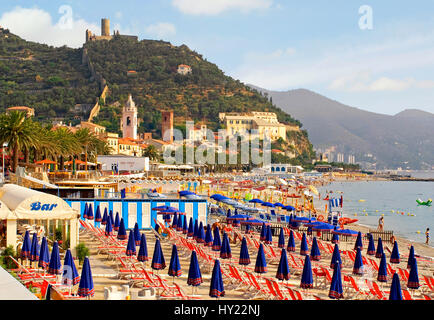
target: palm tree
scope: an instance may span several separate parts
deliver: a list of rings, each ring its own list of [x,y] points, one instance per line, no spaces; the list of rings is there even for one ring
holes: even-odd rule
[[[151,145],[149,145],[144,151],[144,156],[147,157],[152,160],[158,160],[159,156],[159,154],[155,146]]]
[[[7,142],[13,152],[12,168],[15,173],[18,165],[18,158],[19,152],[25,148],[27,150],[38,145],[37,140],[38,133],[34,131],[36,128],[31,119],[27,118],[25,113],[18,111],[12,111],[11,113],[0,115],[0,144]]]
[[[72,157],[77,154],[81,151],[81,146],[79,142],[74,135],[68,128],[64,127],[60,127],[55,130],[48,132],[50,140],[57,143],[57,147],[53,150],[56,158],[60,156],[60,167],[63,168],[64,166],[64,159],[67,157]]]

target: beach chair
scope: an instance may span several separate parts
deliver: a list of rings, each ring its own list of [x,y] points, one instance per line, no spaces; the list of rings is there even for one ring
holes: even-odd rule
[[[357,284],[355,280],[352,276],[348,275],[344,275],[344,280],[347,284],[347,285],[344,291],[344,295],[347,296],[353,300],[359,300],[356,298],[360,297],[363,299],[368,299],[369,293],[361,289]]]
[[[246,271],[244,271],[244,272],[248,279],[250,283],[250,284],[256,291],[252,297],[250,298],[253,299],[259,296],[266,299],[270,299],[270,293],[265,289],[264,289],[262,285],[260,285],[256,278],[254,274]]]
[[[278,282],[274,280],[270,279],[270,280],[274,287],[275,291],[278,296],[280,300],[288,300],[290,299],[289,295],[284,292],[286,291],[282,291],[280,286]],[[289,286],[293,286],[289,284],[285,284],[287,285],[282,285],[286,288]]]
[[[370,282],[374,291],[376,295],[379,300],[388,300],[388,293],[390,292],[384,291],[382,290],[375,281],[371,281],[373,282]]]
[[[269,278],[264,278],[265,282],[265,284],[267,287],[271,297],[272,297],[273,300],[284,300],[283,296],[279,296],[276,292],[274,286],[270,280]]]
[[[404,289],[400,290],[402,291],[402,294],[403,300],[414,300],[412,296],[408,290]]]
[[[368,260],[371,266],[373,266],[373,268],[376,269],[374,270],[378,272],[379,271],[379,267],[376,261],[370,258],[368,258]]]
[[[260,219],[265,220],[266,219],[264,215],[263,214],[259,214]]]

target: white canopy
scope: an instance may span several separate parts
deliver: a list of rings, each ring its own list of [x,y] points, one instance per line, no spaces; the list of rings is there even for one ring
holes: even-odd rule
[[[4,202],[0,201],[0,220],[7,220],[12,218],[13,220],[14,216],[13,214]]]
[[[78,212],[74,210],[62,199],[56,196],[37,191],[16,185],[12,184],[5,184],[0,190],[0,200],[12,211],[14,218],[9,218],[16,219],[73,219],[78,217]]]

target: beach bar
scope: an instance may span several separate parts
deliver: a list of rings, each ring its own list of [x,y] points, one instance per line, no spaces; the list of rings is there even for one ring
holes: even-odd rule
[[[71,250],[75,250],[78,243],[78,223],[79,213],[68,205],[64,200],[56,196],[44,193],[16,185],[12,184],[7,184],[0,188],[0,219],[6,221],[6,246],[12,245],[16,249],[19,243],[17,234],[21,223],[27,223],[30,225],[35,225],[44,226],[48,232],[51,225],[62,225],[63,239],[67,239],[67,235],[69,232]]]
[[[163,223],[163,215],[157,215],[157,211],[152,209],[158,206],[171,206],[185,213],[188,221],[191,217],[206,225],[208,217],[207,200],[203,199],[125,199],[64,199],[73,209],[78,211],[83,219],[86,202],[88,205],[92,204],[93,211],[99,206],[102,215],[106,207],[108,212],[112,211],[114,216],[118,212],[120,217],[124,219],[126,228],[134,228],[136,221],[140,229],[148,229],[156,227],[154,219]]]

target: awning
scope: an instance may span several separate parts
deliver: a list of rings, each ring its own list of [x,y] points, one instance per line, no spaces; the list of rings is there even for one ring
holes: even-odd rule
[[[10,210],[6,205],[4,202],[0,201],[0,220],[3,220],[14,219],[15,216],[13,214]]]
[[[16,219],[73,219],[79,217],[79,213],[73,209],[62,199],[56,196],[37,191],[16,185],[12,184],[5,184],[0,190],[0,199],[8,208],[12,212]]]

